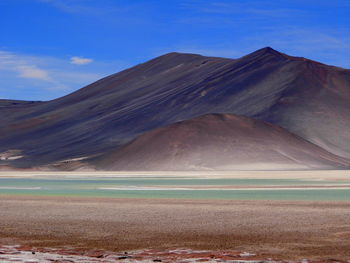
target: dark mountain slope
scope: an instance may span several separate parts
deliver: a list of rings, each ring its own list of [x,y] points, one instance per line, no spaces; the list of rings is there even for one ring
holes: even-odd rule
[[[210,114],[192,119],[180,122],[145,133],[126,146],[100,157],[94,162],[97,167],[104,170],[215,170],[273,170],[286,169],[290,170],[301,169],[342,169],[350,167],[350,162],[329,153],[321,148],[306,141],[301,138],[290,133],[282,128],[272,125],[268,123],[230,114]]]
[[[307,61],[299,66],[300,72],[288,89],[284,90],[279,99],[269,108],[255,117],[274,123],[286,128],[290,131],[318,145],[335,154],[350,158],[350,71],[333,67],[331,67],[309,61]]]
[[[159,113],[159,107],[151,108],[152,104],[159,105],[159,90],[171,90],[177,81],[181,82],[186,87],[186,82],[192,85],[197,81],[195,73],[204,76],[232,60],[217,58],[208,58],[197,55],[171,53],[103,79],[67,96],[35,106],[21,107],[4,107],[0,109],[1,122],[0,127],[0,152],[10,149],[21,149],[26,157],[13,163],[23,166],[37,165],[78,156],[87,155],[103,152],[107,149],[112,149],[132,139],[141,132],[157,127],[163,123],[147,122],[148,117],[143,115],[147,112],[149,116],[153,111]],[[164,93],[161,97],[168,96]]]
[[[28,105],[0,107],[0,153],[12,149],[21,150],[23,157],[10,163],[19,166],[39,165],[65,159],[88,156],[102,153],[120,147],[144,132],[170,124],[174,122],[189,119],[209,113],[232,113],[262,119],[283,127],[339,155],[350,157],[350,71],[325,65],[301,58],[291,57],[269,48],[265,48],[236,60],[207,57],[190,54],[171,53],[124,71],[105,78],[64,97],[51,101]]]

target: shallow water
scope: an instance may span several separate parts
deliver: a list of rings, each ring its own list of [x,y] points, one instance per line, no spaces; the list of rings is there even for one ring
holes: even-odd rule
[[[350,201],[350,181],[303,180],[279,179],[208,179],[186,178],[92,178],[87,178],[70,179],[64,178],[56,179],[22,178],[0,178],[0,194],[30,195],[51,196],[71,196],[129,198],[166,198],[189,199],[217,199],[240,200],[297,200]],[[264,187],[259,189],[219,189],[228,186],[232,186],[243,187],[251,186]],[[341,189],[319,188],[326,185],[335,185],[343,188]],[[307,188],[294,189],[295,186],[302,186],[313,187],[306,189]],[[274,188],[274,189],[268,187],[289,187],[289,189]],[[199,185],[202,189],[196,189]]]

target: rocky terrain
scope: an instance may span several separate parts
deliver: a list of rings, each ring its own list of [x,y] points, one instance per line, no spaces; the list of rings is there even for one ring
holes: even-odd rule
[[[106,263],[113,262],[119,262],[130,263],[135,262],[144,263],[163,262],[167,263],[186,262],[198,262],[217,263],[221,262],[234,263],[282,263],[286,262],[291,263],[315,263],[330,262],[326,260],[310,260],[304,259],[299,261],[275,260],[270,258],[262,259],[257,256],[253,253],[234,251],[213,251],[203,250],[181,249],[170,249],[164,250],[150,249],[117,253],[108,251],[98,250],[88,252],[71,249],[41,249],[25,246],[0,246],[0,260],[4,263],[10,263],[14,262],[21,263],[49,263],[53,262],[58,263],[73,263],[102,262]],[[340,263],[346,263],[350,261],[336,260]]]

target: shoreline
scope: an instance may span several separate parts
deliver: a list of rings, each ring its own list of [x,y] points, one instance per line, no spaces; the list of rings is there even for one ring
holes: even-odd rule
[[[86,251],[72,248],[38,248],[27,246],[16,245],[10,246],[0,246],[0,260],[4,260],[9,263],[16,262],[20,263],[37,262],[64,262],[77,263],[96,262],[110,263],[122,260],[122,262],[148,263],[153,262],[178,263],[190,262],[213,263],[223,263],[227,262],[244,263],[302,263],[306,262],[315,263],[320,263],[334,261],[341,263],[348,263],[350,260],[328,259],[311,259],[288,260],[281,258],[268,258],[265,254],[258,255],[254,253],[250,252],[235,250],[197,250],[185,248],[151,249],[147,249],[117,252],[95,249]]]
[[[187,178],[210,179],[259,179],[302,179],[325,180],[350,180],[350,170],[303,170],[301,171],[111,171],[113,172],[105,171],[73,171],[69,172],[55,171],[46,172],[48,171],[0,171],[0,178],[60,178],[98,178],[167,178],[165,177],[174,178]]]

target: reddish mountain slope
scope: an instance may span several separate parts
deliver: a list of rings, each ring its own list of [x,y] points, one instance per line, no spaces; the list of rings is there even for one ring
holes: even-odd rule
[[[230,114],[210,114],[193,119],[177,123],[145,133],[129,144],[120,149],[107,154],[99,158],[93,163],[103,170],[204,170],[208,169],[219,170],[273,170],[286,169],[290,170],[299,169],[342,169],[350,167],[350,162],[327,152],[321,148],[298,137],[281,128],[268,123]]]

